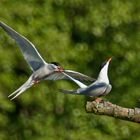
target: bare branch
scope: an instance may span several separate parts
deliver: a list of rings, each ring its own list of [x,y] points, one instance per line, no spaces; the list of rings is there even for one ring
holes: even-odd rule
[[[89,113],[93,113],[99,115],[105,115],[110,116],[121,119],[130,121],[138,123],[140,123],[140,109],[138,108],[130,109],[132,108],[126,108],[113,104],[110,102],[102,100],[103,101],[98,102],[94,101],[88,101],[86,105],[86,111]]]

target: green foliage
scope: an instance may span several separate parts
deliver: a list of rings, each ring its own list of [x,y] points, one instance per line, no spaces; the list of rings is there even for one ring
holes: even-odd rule
[[[75,70],[94,77],[97,77],[100,64],[108,57],[113,56],[114,58],[110,66],[109,73],[110,80],[113,86],[111,93],[107,96],[105,98],[113,103],[127,107],[140,107],[139,97],[140,99],[140,79],[140,45],[140,1],[138,0],[80,0],[19,0],[1,0],[0,5],[0,14],[1,20],[25,36],[34,43],[40,53],[46,61],[59,61],[64,68]],[[15,42],[0,28],[0,72],[0,140],[45,140],[43,139],[51,140],[61,140],[65,139],[74,140],[88,140],[92,139],[101,140],[125,140],[123,139],[139,140],[139,132],[140,126],[137,124],[116,119],[104,116],[98,116],[85,113],[85,103],[87,98],[83,96],[65,95],[59,92],[57,89],[62,88],[77,88],[72,82],[66,81],[45,81],[27,91],[14,101],[10,102],[7,96],[25,82],[31,73],[28,66]]]

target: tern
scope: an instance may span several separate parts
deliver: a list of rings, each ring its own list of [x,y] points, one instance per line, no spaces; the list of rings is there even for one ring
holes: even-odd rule
[[[7,97],[10,97],[12,101],[14,99],[26,90],[35,84],[38,83],[43,80],[53,80],[68,79],[72,79],[61,73],[64,72],[74,78],[81,81],[93,81],[94,79],[81,73],[75,71],[69,70],[64,70],[59,63],[55,62],[47,63],[41,56],[35,47],[28,39],[21,35],[13,29],[4,23],[2,22],[0,22],[0,28],[1,26],[3,30],[7,32],[7,33],[11,38],[15,40],[23,55],[25,59],[29,65],[32,71],[33,72],[29,78],[24,84],[11,94]]]
[[[110,91],[111,91],[112,87],[109,82],[108,73],[108,67],[110,62],[112,58],[110,58],[105,62],[103,63],[102,67],[98,76],[97,80],[93,82],[93,83],[88,86],[79,81],[80,80],[75,79],[69,75],[64,72],[63,73],[76,83],[80,88],[79,88],[76,90],[70,90],[60,89],[61,92],[68,94],[83,95],[85,95],[93,97],[98,97],[107,95]]]

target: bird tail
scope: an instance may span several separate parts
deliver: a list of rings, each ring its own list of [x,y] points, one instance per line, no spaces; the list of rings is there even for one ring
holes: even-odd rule
[[[11,99],[9,100],[13,100],[14,99],[22,93],[33,85],[34,85],[34,79],[33,81],[32,76],[30,76],[30,77],[24,84],[11,94],[7,97],[10,97]]]
[[[67,94],[77,94],[77,90],[71,90],[59,89],[60,92]]]

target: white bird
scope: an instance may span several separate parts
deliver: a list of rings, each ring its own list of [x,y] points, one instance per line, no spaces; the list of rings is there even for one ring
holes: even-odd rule
[[[109,82],[108,74],[108,70],[109,62],[110,62],[112,58],[109,58],[108,61],[107,61],[103,64],[99,74],[97,80],[88,86],[84,84],[78,80],[77,80],[73,78],[69,75],[64,72],[63,73],[76,83],[80,88],[79,88],[76,90],[70,90],[60,89],[61,92],[68,94],[83,95],[85,95],[93,97],[98,97],[106,95],[111,91],[112,87]]]
[[[26,82],[19,88],[7,97],[12,97],[11,100],[12,100],[18,96],[26,90],[32,86],[36,83],[40,82],[42,80],[55,80],[66,79],[70,79],[62,73],[63,71],[69,75],[81,81],[91,81],[94,79],[78,72],[70,70],[65,70],[61,67],[59,63],[55,62],[49,63],[45,62],[35,47],[30,41],[7,25],[5,23],[1,22],[0,21],[0,26],[5,30],[10,37],[16,41],[25,59],[33,72],[32,74]]]

